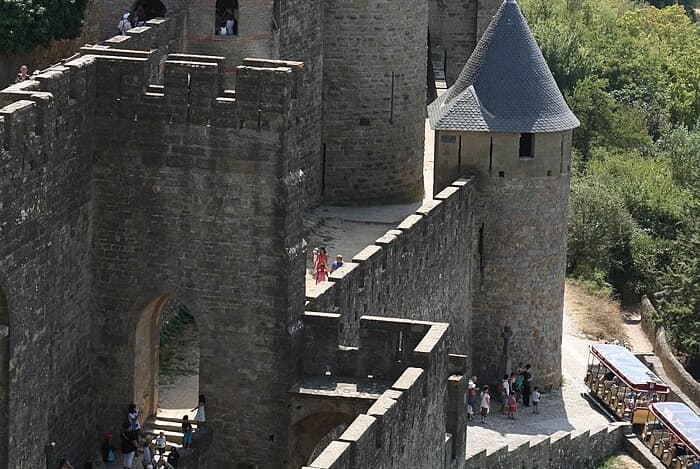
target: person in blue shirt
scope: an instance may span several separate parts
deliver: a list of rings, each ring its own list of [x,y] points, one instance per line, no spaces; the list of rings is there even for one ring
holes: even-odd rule
[[[342,256],[337,254],[336,259],[332,264],[331,269],[331,273],[340,268],[344,265]]]

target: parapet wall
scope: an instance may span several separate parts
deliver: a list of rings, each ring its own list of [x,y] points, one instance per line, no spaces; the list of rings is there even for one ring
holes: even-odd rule
[[[341,317],[341,344],[356,345],[361,341],[358,335],[358,317],[365,315],[445,322],[451,324],[448,342],[451,352],[462,353],[468,350],[471,324],[471,233],[473,221],[474,184],[472,180],[459,180],[419,208],[414,214],[407,217],[395,230],[391,230],[354,257],[351,263],[331,274],[329,281],[318,284],[307,295],[307,310],[339,313]]]
[[[90,352],[89,290],[90,190],[91,156],[90,136],[93,126],[95,75],[94,58],[80,58],[0,91],[0,255],[0,285],[9,306],[9,356],[0,365],[1,370],[10,362],[8,407],[9,413],[2,426],[11,431],[0,435],[9,445],[9,461],[7,449],[0,447],[0,461],[6,467],[46,467],[45,445],[53,441],[59,454],[74,459],[85,458],[94,431],[93,410],[95,404],[90,393],[90,363],[84,359]]]
[[[576,432],[557,432],[552,436],[536,443],[526,442],[515,448],[505,446],[492,450],[485,450],[472,456],[466,460],[465,469],[509,469],[515,467],[525,469],[555,469],[565,467],[594,467],[595,463],[604,460],[621,450],[625,439],[625,423],[613,423],[608,426],[594,431]]]
[[[446,341],[449,324],[364,316],[360,320],[361,347],[352,351],[342,347],[336,352],[337,367],[333,372],[345,376],[371,377],[375,379],[393,379],[393,383],[365,413],[359,415],[338,439],[331,442],[306,469],[347,469],[360,467],[370,469],[389,469],[409,467],[421,467],[439,469],[461,469],[464,464],[465,440],[464,412],[465,378],[459,375],[449,376],[449,361]],[[316,351],[314,339],[326,335],[321,332],[338,330],[339,325],[337,315],[313,316],[313,320],[304,323],[313,341],[307,341],[305,350],[305,373],[318,373],[328,369],[315,358],[330,351],[322,344]]]
[[[13,430],[9,445],[9,467],[43,467],[47,459],[40,448],[54,441],[56,455],[86,461],[96,435],[119,428],[125,405],[136,395],[154,394],[136,384],[136,326],[145,305],[165,293],[181,297],[194,313],[200,329],[200,379],[207,397],[211,428],[217,435],[208,465],[225,464],[215,456],[246,464],[279,466],[286,457],[287,431],[278,424],[288,410],[286,391],[296,378],[294,355],[301,333],[287,330],[303,312],[302,187],[297,136],[299,63],[249,60],[237,70],[236,92],[223,92],[220,57],[171,55],[161,62],[160,53],[102,46],[84,50],[84,55],[0,92],[0,177],[4,189],[0,203],[0,278],[10,311],[10,410],[7,427]],[[237,392],[257,388],[259,404],[252,409]],[[150,80],[162,62],[163,83],[155,84]],[[234,415],[255,414],[251,419],[228,418],[227,409]],[[263,265],[240,262],[253,256]],[[237,373],[231,373],[231,363],[253,357],[236,365]],[[275,438],[258,439],[260,431]]]

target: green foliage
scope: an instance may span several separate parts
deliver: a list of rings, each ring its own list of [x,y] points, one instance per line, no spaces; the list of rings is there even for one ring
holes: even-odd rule
[[[568,225],[567,271],[576,277],[594,282],[599,285],[603,284],[608,272],[613,268],[616,261],[612,255],[614,251],[622,249],[627,245],[634,227],[633,221],[619,194],[593,177],[579,178],[572,183]]]
[[[691,196],[676,185],[672,177],[670,166],[667,162],[641,156],[637,151],[619,151],[613,152],[606,151],[595,155],[589,164],[588,170],[606,186],[617,192],[624,202],[625,206],[639,227],[653,237],[662,237],[671,239],[675,237],[676,227],[683,219],[685,203]]]
[[[85,7],[88,0],[0,0],[0,53],[12,53],[30,50],[38,45],[47,45],[53,40],[65,39],[77,37],[81,31]]]
[[[700,356],[700,221],[700,214],[696,214],[689,226],[682,232],[674,246],[674,259],[671,267],[667,269],[661,280],[665,286],[663,300],[657,305],[661,314],[660,321],[664,326],[672,343],[680,350],[695,356]]]
[[[700,82],[700,28],[692,19],[696,1],[653,0],[655,7],[641,1],[623,0],[520,0],[521,5],[548,63],[570,106],[581,122],[581,128],[574,131],[567,268],[569,274],[598,287],[610,285],[627,301],[637,301],[641,295],[665,290],[665,300],[659,307],[661,321],[680,350],[700,355],[700,339],[698,258],[700,253]]]

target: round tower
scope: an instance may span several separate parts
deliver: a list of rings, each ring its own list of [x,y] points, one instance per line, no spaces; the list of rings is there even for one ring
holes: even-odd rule
[[[431,124],[436,131],[435,190],[439,191],[457,175],[473,175],[477,181],[472,251],[473,328],[475,332],[472,354],[475,371],[482,382],[493,382],[516,368],[519,362],[531,364],[535,385],[558,386],[561,378],[561,349],[571,145],[572,130],[580,124],[566,104],[515,0],[507,0],[500,7],[454,85],[429,108]]]
[[[423,165],[425,125],[428,5],[425,0],[406,0],[390,2],[374,0],[328,0],[324,16],[324,51],[323,126],[322,141],[323,175],[322,190],[324,199],[332,203],[400,202],[420,199],[423,195]]]

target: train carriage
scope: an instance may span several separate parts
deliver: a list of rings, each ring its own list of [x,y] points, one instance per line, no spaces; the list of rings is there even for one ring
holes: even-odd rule
[[[645,424],[641,437],[647,446],[661,461],[667,468],[679,469],[700,467],[700,417],[683,403],[675,402],[658,402],[649,405],[649,419]]]
[[[628,420],[637,425],[643,425],[649,417],[649,404],[653,402],[662,402],[667,400],[669,389],[667,385],[632,353],[624,347],[612,344],[597,344],[590,347],[589,352],[588,366],[585,382],[593,395],[621,420]]]

